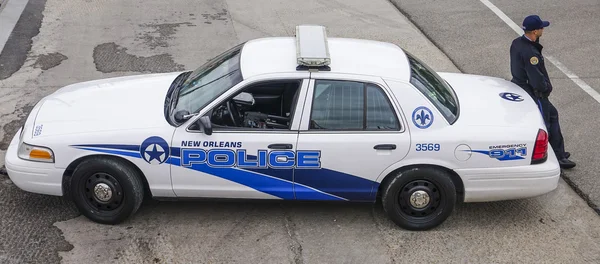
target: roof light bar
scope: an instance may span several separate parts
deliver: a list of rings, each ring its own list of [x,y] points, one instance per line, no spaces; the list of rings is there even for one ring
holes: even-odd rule
[[[329,70],[328,66],[331,61],[329,53],[326,30],[325,26],[313,25],[300,25],[296,27],[296,40],[297,64],[299,65],[296,69],[319,68]]]

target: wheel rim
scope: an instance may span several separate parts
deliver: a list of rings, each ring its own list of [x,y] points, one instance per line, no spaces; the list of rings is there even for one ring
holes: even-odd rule
[[[428,180],[416,180],[408,183],[403,186],[398,196],[398,203],[400,211],[404,217],[413,220],[426,220],[429,218],[435,217],[443,205],[442,194],[437,185]]]
[[[121,186],[117,180],[111,175],[107,173],[95,173],[85,179],[83,188],[83,192],[87,204],[92,208],[96,210],[106,212],[113,211],[121,207],[124,198]]]

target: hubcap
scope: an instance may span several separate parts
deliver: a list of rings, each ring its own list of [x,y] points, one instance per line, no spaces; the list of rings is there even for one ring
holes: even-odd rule
[[[109,201],[112,197],[112,191],[110,187],[105,183],[98,183],[94,188],[94,194],[97,199],[103,202],[105,202]]]
[[[426,191],[420,190],[413,192],[410,197],[410,202],[412,206],[420,209],[423,208],[429,203],[430,199],[430,198]]]
[[[109,174],[105,173],[95,173],[85,179],[84,185],[82,186],[87,204],[93,208],[100,211],[111,211],[120,207],[123,202],[124,196],[122,188],[116,178]]]
[[[415,180],[404,185],[401,190],[398,197],[398,203],[401,213],[407,217],[416,218],[423,218],[431,215],[438,210],[442,201],[442,195],[438,187],[432,182],[428,180]]]

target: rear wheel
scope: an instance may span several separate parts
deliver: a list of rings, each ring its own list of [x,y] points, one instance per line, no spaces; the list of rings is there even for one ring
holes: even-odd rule
[[[427,230],[436,227],[445,221],[449,217],[453,210],[457,199],[455,186],[447,172],[438,169],[426,167],[427,168],[415,168],[400,172],[393,177],[384,188],[382,195],[382,202],[384,210],[390,219],[402,228],[409,230]]]
[[[74,201],[80,212],[88,218],[95,222],[105,224],[117,224],[122,222],[135,213],[139,208],[143,200],[143,187],[140,174],[128,164],[123,161],[113,158],[99,157],[95,157],[86,160],[77,166],[72,175],[71,190],[73,194]]]

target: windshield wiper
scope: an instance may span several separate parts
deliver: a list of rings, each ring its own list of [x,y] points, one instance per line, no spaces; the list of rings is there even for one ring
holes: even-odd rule
[[[201,85],[193,88],[194,89],[189,89],[189,90],[185,92],[185,95],[189,94],[201,88],[227,77],[231,76],[233,73],[237,71],[238,70],[234,70],[232,71],[227,73],[222,76],[219,77],[211,81]]]
[[[182,84],[187,78],[191,73],[191,71],[189,71],[183,73],[177,77],[172,85],[172,91],[168,99],[167,113],[171,116],[172,116],[172,112],[175,107],[178,100],[180,91],[182,87],[181,86]]]

